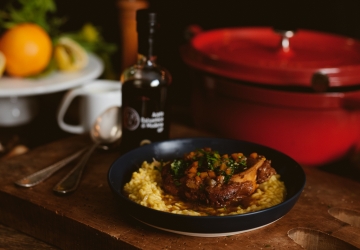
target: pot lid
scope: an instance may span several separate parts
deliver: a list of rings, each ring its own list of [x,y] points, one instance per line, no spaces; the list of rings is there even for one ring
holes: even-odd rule
[[[317,88],[321,90],[328,87],[350,86],[360,84],[360,43],[356,40],[342,36],[306,30],[288,31],[276,31],[269,27],[252,27],[248,28],[227,28],[200,32],[193,37],[186,49],[182,51],[183,60],[191,66],[215,74],[244,81],[272,85],[301,86]]]

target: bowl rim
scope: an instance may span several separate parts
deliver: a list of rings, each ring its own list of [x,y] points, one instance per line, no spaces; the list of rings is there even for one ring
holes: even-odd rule
[[[120,208],[139,221],[154,227],[169,231],[176,231],[185,234],[198,234],[217,235],[220,233],[236,233],[250,230],[262,227],[278,220],[290,211],[297,201],[301,194],[306,184],[306,176],[304,171],[300,165],[290,157],[279,151],[259,144],[241,140],[223,138],[207,137],[202,137],[190,138],[186,138],[174,139],[152,143],[133,150],[126,153],[117,158],[111,165],[108,171],[108,183],[111,190],[119,202]],[[249,213],[220,216],[213,215],[205,216],[198,216],[177,214],[161,211],[143,206],[129,199],[122,194],[119,185],[122,188],[126,180],[118,181],[118,185],[116,188],[112,176],[119,166],[120,162],[132,157],[139,152],[158,147],[162,144],[167,143],[181,143],[198,141],[215,141],[238,143],[244,145],[251,145],[254,147],[259,147],[275,153],[293,163],[292,168],[296,168],[296,172],[298,175],[299,182],[295,191],[288,198],[288,194],[284,201],[274,206]],[[171,220],[182,225],[172,225],[166,222],[158,222],[151,218],[160,217],[162,221]],[[127,167],[127,171],[132,173],[133,169],[137,169],[142,164],[143,160],[136,159],[141,164],[131,167]],[[196,227],[190,228],[186,227],[186,223],[190,224],[193,226],[199,223],[206,225],[206,227]],[[233,223],[240,220],[244,220],[246,224],[253,224],[249,226],[245,225],[245,227]],[[136,214],[139,209],[147,215]],[[253,220],[259,217],[262,218],[263,222]],[[122,179],[126,174],[126,170],[122,170]],[[223,224],[218,228],[213,228],[216,225]],[[226,223],[232,223],[227,226]]]

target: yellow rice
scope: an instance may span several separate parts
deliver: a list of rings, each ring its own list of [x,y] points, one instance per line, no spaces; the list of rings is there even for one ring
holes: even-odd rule
[[[209,207],[201,211],[201,212],[190,209],[185,202],[176,197],[165,193],[161,187],[162,181],[161,174],[156,167],[159,163],[155,161],[151,163],[144,162],[139,170],[133,173],[131,180],[125,184],[124,189],[130,199],[137,203],[150,208],[171,213],[189,215],[204,216],[215,213],[221,216],[222,215],[241,214],[256,211],[274,206],[282,202],[286,195],[286,189],[284,184],[280,179],[280,175],[274,175],[267,181],[259,185],[256,191],[252,194],[249,206],[245,208],[238,206],[236,211],[227,211],[226,208],[215,208]]]

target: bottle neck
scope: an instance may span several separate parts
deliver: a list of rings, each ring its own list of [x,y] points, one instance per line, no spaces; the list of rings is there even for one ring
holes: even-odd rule
[[[144,55],[146,58],[146,64],[150,66],[154,63],[156,53],[155,50],[155,42],[158,26],[156,13],[152,12],[145,9],[146,10],[141,10],[137,11],[137,23],[138,45],[138,53]]]
[[[138,37],[138,53],[145,57],[146,66],[147,65],[151,66],[150,65],[154,64],[156,59],[154,43],[154,34],[149,34],[145,35],[139,34]]]

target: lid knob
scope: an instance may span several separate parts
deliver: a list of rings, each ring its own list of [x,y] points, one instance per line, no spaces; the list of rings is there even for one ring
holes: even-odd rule
[[[275,30],[275,32],[279,34],[281,37],[281,47],[284,52],[288,52],[290,49],[290,38],[291,38],[295,35],[295,31],[293,30]]]

